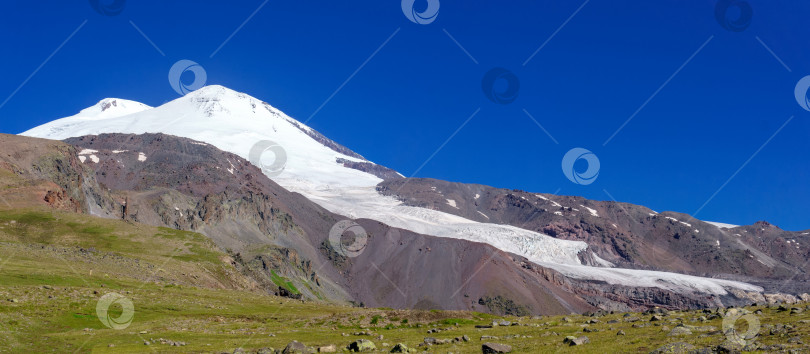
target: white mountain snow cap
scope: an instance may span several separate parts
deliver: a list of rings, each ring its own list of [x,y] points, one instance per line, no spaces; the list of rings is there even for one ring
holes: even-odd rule
[[[352,186],[374,186],[382,180],[372,174],[348,168],[336,162],[338,158],[351,161],[367,161],[358,157],[345,155],[325,145],[311,136],[313,130],[266,103],[250,96],[218,85],[205,87],[157,107],[153,108],[135,102],[116,99],[103,101],[83,111],[78,115],[57,120],[21,133],[21,135],[60,140],[72,137],[110,133],[142,134],[147,133],[161,133],[183,137],[208,143],[224,151],[228,151],[247,159],[252,147],[261,141],[270,140],[285,149],[287,159],[286,167],[281,175],[272,178],[284,186],[283,180],[305,181],[315,188],[328,188],[333,185]],[[266,164],[272,163],[274,155],[270,153],[261,156]]]

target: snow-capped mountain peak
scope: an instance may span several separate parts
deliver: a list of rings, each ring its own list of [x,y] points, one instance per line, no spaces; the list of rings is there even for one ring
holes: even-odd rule
[[[391,226],[433,236],[464,239],[489,244],[504,251],[520,255],[534,262],[557,270],[569,276],[615,283],[718,294],[724,294],[729,287],[757,292],[760,288],[743,283],[686,276],[681,274],[583,266],[578,254],[589,247],[585,242],[557,239],[544,234],[511,226],[478,222],[436,210],[407,206],[396,198],[379,194],[375,187],[384,180],[370,171],[380,168],[356,153],[324,136],[263,101],[218,85],[210,85],[155,108],[124,100],[104,101],[76,116],[60,119],[32,129],[20,135],[58,140],[105,133],[123,133],[128,134],[161,133],[198,140],[235,154],[259,166],[285,157],[284,171],[267,176],[289,191],[299,193],[331,212],[351,218],[365,218],[379,221]],[[277,146],[281,148],[262,155],[260,163],[250,154],[259,145],[261,151],[269,151],[266,146]],[[350,168],[359,164],[364,168]]]
[[[272,178],[283,185],[282,180],[305,181],[316,186],[327,186],[339,185],[372,187],[382,180],[372,174],[345,167],[337,160],[369,163],[361,156],[330,140],[265,102],[245,94],[217,85],[210,85],[154,108],[131,101],[117,99],[105,100],[75,116],[59,119],[22,133],[22,135],[61,140],[71,137],[109,133],[127,133],[131,134],[162,133],[189,138],[211,144],[222,150],[231,152],[247,159],[253,146],[263,141],[271,141],[284,149],[287,161],[283,174]]]
[[[80,111],[75,117],[81,117],[89,119],[100,119],[113,118],[140,112],[146,110],[153,108],[143,103],[134,101],[116,98],[105,98],[94,105]]]

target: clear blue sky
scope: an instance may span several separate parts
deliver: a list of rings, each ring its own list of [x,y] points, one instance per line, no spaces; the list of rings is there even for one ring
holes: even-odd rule
[[[745,225],[764,219],[789,230],[810,229],[810,115],[794,99],[795,84],[810,72],[810,2],[747,0],[753,11],[749,26],[739,33],[725,29],[715,18],[715,1],[578,1],[497,1],[441,0],[439,15],[427,26],[410,22],[403,12],[400,1],[268,1],[212,58],[212,54],[265,0],[232,1],[150,0],[128,1],[118,16],[105,16],[95,11],[88,1],[12,1],[6,1],[0,16],[0,100],[5,101],[81,24],[87,21],[63,47],[0,108],[0,132],[17,133],[59,117],[71,115],[105,97],[121,97],[156,106],[178,97],[167,81],[168,69],[181,58],[196,61],[207,70],[209,84],[220,84],[263,99],[303,122],[318,111],[308,124],[373,161],[412,175],[519,189],[623,201],[692,214],[704,219]],[[581,186],[567,180],[561,169],[562,156],[575,146],[594,151],[602,165],[595,183]],[[519,97],[510,104],[495,104],[482,91],[482,77],[495,66],[509,69],[520,81]],[[481,110],[419,171],[419,167],[477,110]],[[324,102],[379,48],[378,52],[323,106]],[[606,140],[646,102],[644,106],[607,145]],[[553,140],[526,115],[524,108],[551,134]],[[416,0],[417,12],[427,6],[425,0]],[[543,47],[524,67],[523,63],[544,43]],[[718,191],[749,158],[750,162]],[[136,26],[158,47],[153,47]],[[792,115],[793,119],[774,136]]]

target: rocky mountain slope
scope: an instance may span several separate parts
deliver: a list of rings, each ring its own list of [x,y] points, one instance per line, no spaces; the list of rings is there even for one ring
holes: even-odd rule
[[[353,258],[336,253],[327,239],[332,226],[343,218],[327,211],[298,194],[288,192],[264,176],[259,169],[239,157],[200,142],[158,134],[130,135],[122,133],[69,139],[72,146],[47,140],[11,137],[12,143],[5,147],[12,158],[4,165],[27,176],[28,171],[55,169],[58,162],[27,166],[27,155],[15,151],[18,146],[55,146],[54,161],[72,161],[62,172],[84,182],[55,188],[56,194],[73,195],[84,203],[78,210],[109,218],[199,232],[209,237],[220,247],[231,254],[245,272],[270,292],[281,287],[292,294],[315,300],[362,303],[368,306],[434,309],[460,309],[513,314],[543,314],[581,312],[598,308],[623,309],[641,309],[657,305],[678,308],[709,306],[718,302],[735,303],[764,300],[754,292],[711,296],[678,293],[661,289],[602,284],[564,276],[559,272],[489,246],[458,239],[435,237],[394,228],[372,220],[355,220],[367,231],[369,238],[365,251]]]
[[[409,205],[437,210],[478,221],[512,225],[539,232],[561,239],[583,241],[588,244],[590,253],[581,254],[585,262],[613,267],[658,270],[713,277],[720,276],[761,285],[769,292],[790,291],[795,293],[810,292],[806,262],[810,252],[810,231],[792,232],[783,230],[766,222],[761,222],[748,226],[719,225],[698,220],[686,214],[671,212],[656,212],[646,207],[624,203],[588,200],[580,197],[560,196],[427,179],[402,179],[382,182],[377,188],[382,194],[393,196]]]
[[[458,240],[432,237],[392,228],[370,220],[356,220],[370,235],[367,252],[353,258],[338,255],[327,240],[331,227],[343,218],[325,210],[300,195],[288,192],[264,176],[259,169],[239,157],[199,142],[162,135],[135,135],[113,134],[72,139],[73,146],[54,141],[3,135],[5,158],[3,166],[4,176],[23,185],[17,189],[10,185],[1,196],[17,207],[28,205],[63,207],[49,202],[49,194],[65,195],[71,210],[131,222],[201,232],[236,259],[245,273],[272,292],[280,285],[292,295],[300,294],[306,299],[402,308],[461,309],[508,313],[558,313],[579,312],[595,308],[583,298],[558,286],[538,273],[525,268],[511,256],[489,246]],[[453,297],[446,293],[450,286],[460,289]],[[60,186],[50,180],[59,181],[64,175],[69,181]],[[34,175],[39,171],[60,171],[54,174]],[[52,156],[42,161],[33,157],[40,154]]]

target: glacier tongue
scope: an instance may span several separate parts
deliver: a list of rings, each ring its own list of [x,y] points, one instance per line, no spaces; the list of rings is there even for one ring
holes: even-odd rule
[[[221,86],[208,86],[155,108],[132,101],[117,99],[106,99],[74,116],[56,120],[24,132],[20,135],[60,140],[72,137],[109,133],[163,133],[205,142],[247,159],[252,146],[261,140],[270,140],[282,146],[287,154],[287,164],[282,174],[270,178],[289,191],[299,193],[332,212],[352,218],[368,218],[396,227],[427,235],[464,239],[489,244],[504,251],[514,253],[575,278],[596,280],[631,286],[657,287],[680,292],[698,292],[724,295],[728,287],[751,291],[763,291],[759,287],[739,282],[696,277],[672,273],[582,266],[577,254],[588,247],[584,242],[560,240],[546,235],[510,226],[481,223],[438,211],[406,206],[394,198],[382,196],[374,188],[382,180],[372,174],[344,167],[335,160],[339,158],[351,161],[366,161],[336,151],[315,140],[310,134],[311,129],[264,102]]]

